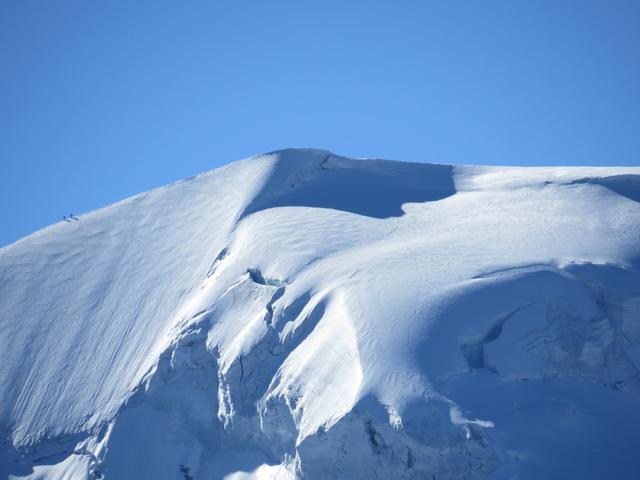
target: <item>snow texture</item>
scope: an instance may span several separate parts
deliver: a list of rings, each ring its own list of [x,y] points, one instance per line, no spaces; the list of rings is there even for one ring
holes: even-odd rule
[[[247,159],[46,228],[0,250],[0,478],[73,479],[430,479],[640,478],[640,168],[531,168],[454,166],[350,159],[319,150],[290,149]]]

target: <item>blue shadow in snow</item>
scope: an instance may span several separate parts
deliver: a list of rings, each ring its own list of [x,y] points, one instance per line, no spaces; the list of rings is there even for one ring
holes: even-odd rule
[[[640,175],[630,174],[618,175],[595,178],[586,178],[571,183],[589,183],[603,186],[633,201],[640,202]]]
[[[410,202],[425,202],[443,199],[456,193],[453,180],[453,167],[448,165],[406,163],[386,160],[354,160],[336,156],[326,152],[322,155],[299,150],[287,150],[277,153],[278,161],[264,187],[244,212],[243,216],[259,211],[275,207],[298,206],[333,209],[380,219],[403,216],[402,204]]]

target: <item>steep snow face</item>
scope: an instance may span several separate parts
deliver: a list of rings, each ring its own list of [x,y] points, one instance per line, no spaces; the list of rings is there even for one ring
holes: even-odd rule
[[[0,478],[265,478],[635,478],[639,470],[640,371],[640,168],[526,168],[458,167],[343,158],[321,150],[286,150],[244,160],[49,227],[0,250]]]

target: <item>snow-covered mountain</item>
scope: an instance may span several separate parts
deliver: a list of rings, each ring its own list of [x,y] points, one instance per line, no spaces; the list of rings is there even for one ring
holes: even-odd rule
[[[317,150],[285,150],[247,159],[53,225],[0,250],[0,478],[103,479],[285,479],[640,478],[640,168],[506,168],[438,165],[350,159]]]

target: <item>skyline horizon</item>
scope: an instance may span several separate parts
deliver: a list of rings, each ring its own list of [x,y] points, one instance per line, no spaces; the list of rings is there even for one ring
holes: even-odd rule
[[[6,245],[62,217],[66,211],[90,211],[147,190],[212,169],[229,162],[292,146],[323,148],[351,158],[380,158],[423,163],[522,166],[638,166],[640,161],[640,3],[629,0],[572,2],[545,0],[529,4],[498,0],[477,4],[437,1],[325,2],[318,4],[290,0],[201,3],[185,6],[148,0],[91,5],[74,0],[54,4],[11,0],[0,4],[0,58],[6,74],[0,77],[0,220],[0,245]]]

